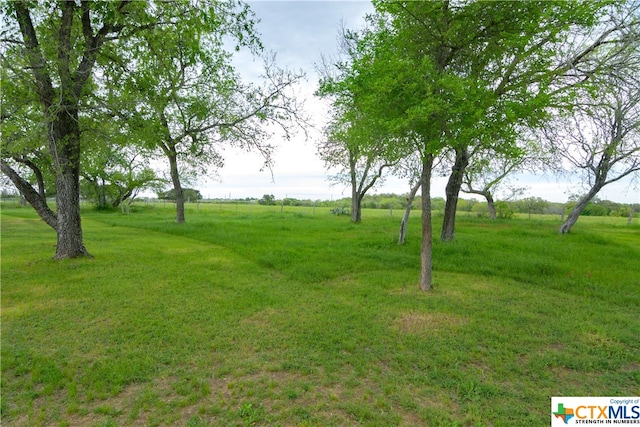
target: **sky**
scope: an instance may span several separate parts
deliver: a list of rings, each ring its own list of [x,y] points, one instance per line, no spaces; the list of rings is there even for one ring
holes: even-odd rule
[[[272,141],[278,148],[274,157],[274,168],[270,171],[260,171],[264,162],[258,155],[231,150],[225,151],[225,166],[218,171],[215,178],[202,177],[194,186],[206,198],[230,198],[261,197],[265,194],[272,194],[278,199],[286,197],[316,200],[334,200],[350,196],[350,188],[345,184],[332,184],[328,178],[334,171],[327,171],[323,163],[316,155],[316,145],[321,137],[321,129],[327,120],[328,104],[312,95],[318,86],[319,76],[317,68],[322,56],[331,57],[337,54],[337,39],[342,23],[348,29],[357,29],[363,25],[365,14],[374,11],[370,1],[311,1],[293,0],[285,1],[263,0],[253,0],[248,3],[260,21],[257,26],[264,49],[276,53],[276,62],[279,67],[294,70],[303,70],[306,74],[306,81],[298,88],[308,114],[316,128],[309,131],[307,139],[301,131],[289,141]],[[553,176],[523,174],[512,178],[512,185],[528,188],[521,197],[540,197],[548,201],[565,202],[570,195],[581,191],[579,180],[559,179]],[[624,203],[640,203],[640,193],[637,186],[629,185],[632,181],[628,178],[604,188],[600,194],[600,198]],[[234,63],[239,73],[249,79],[254,79],[260,72],[261,62],[253,59],[247,54],[239,54]],[[403,194],[409,191],[409,182],[389,176],[382,185],[373,189],[371,193],[390,193]],[[437,177],[432,182],[432,197],[444,197],[445,178]],[[472,196],[461,194],[464,199]]]

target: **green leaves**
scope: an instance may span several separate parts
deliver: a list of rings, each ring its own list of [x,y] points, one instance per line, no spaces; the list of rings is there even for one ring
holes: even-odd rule
[[[548,118],[549,107],[569,101],[575,82],[565,76],[568,62],[574,67],[592,57],[593,52],[588,46],[580,48],[578,41],[602,38],[604,44],[612,42],[612,35],[619,30],[611,25],[612,2],[476,2],[399,2],[375,1],[376,13],[368,17],[368,27],[358,33],[347,31],[348,60],[339,62],[340,76],[327,76],[322,80],[318,94],[336,97],[335,104],[347,112],[356,111],[358,116],[385,128],[388,134],[397,136],[418,133],[428,149],[482,144],[490,146],[495,141],[504,141],[495,149],[508,149],[507,140],[513,145],[522,127],[537,127]],[[594,36],[593,27],[600,24],[603,30]],[[596,43],[591,46],[596,50],[602,47]]]

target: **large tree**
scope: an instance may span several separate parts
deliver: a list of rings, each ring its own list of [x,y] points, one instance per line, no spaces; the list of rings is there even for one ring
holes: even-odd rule
[[[36,3],[23,1],[16,1],[6,4],[6,12],[12,19],[4,30],[3,39],[9,46],[3,50],[3,67],[11,68],[23,89],[22,93],[28,96],[32,93],[39,108],[46,135],[46,146],[52,160],[56,178],[56,210],[55,221],[51,218],[51,212],[32,193],[28,198],[38,212],[57,231],[56,259],[89,255],[83,243],[79,201],[79,183],[81,154],[80,129],[83,101],[87,94],[97,57],[105,44],[118,37],[132,21],[128,14],[134,8],[126,1],[103,3],[65,1]],[[3,169],[21,191],[28,190],[20,176],[15,176],[3,162]],[[12,100],[10,105],[19,105],[17,101]]]
[[[338,167],[339,171],[330,178],[337,183],[350,185],[351,191],[351,221],[355,223],[361,223],[362,201],[367,192],[382,181],[384,171],[394,165],[397,161],[397,154],[390,150],[390,142],[375,132],[375,126],[370,123],[359,122],[351,118],[353,111],[340,113],[340,108],[334,105],[336,117],[325,129],[325,139],[318,143],[318,154],[328,168]]]
[[[508,163],[512,160],[518,163],[519,151],[515,145],[524,127],[535,128],[544,124],[553,108],[571,101],[580,87],[592,84],[591,80],[619,61],[621,52],[617,46],[623,45],[628,29],[638,24],[627,6],[638,8],[630,2],[576,2],[572,3],[520,2],[508,4],[512,11],[506,11],[502,2],[494,17],[479,27],[471,30],[480,39],[484,39],[485,27],[499,29],[512,12],[518,14],[520,19],[513,19],[514,27],[501,32],[478,51],[469,52],[462,49],[456,54],[463,63],[468,63],[463,72],[467,78],[475,79],[476,84],[486,88],[486,97],[479,106],[487,109],[478,116],[478,132],[467,133],[471,138],[456,138],[450,142],[455,154],[446,188],[447,199],[441,236],[442,241],[453,240],[455,233],[455,215],[458,197],[463,183],[466,169],[473,161],[474,153],[492,151]],[[475,68],[472,64],[479,61],[483,68]],[[521,36],[510,31],[520,28]]]
[[[637,176],[640,169],[640,2],[623,2],[611,17],[611,24],[617,34],[617,38],[590,56],[591,62],[599,65],[599,72],[589,76],[590,84],[578,91],[577,101],[559,113],[556,120],[552,121],[545,129],[551,153],[557,156],[560,165],[568,165],[574,171],[578,171],[582,176],[586,189],[559,229],[560,234],[568,233],[584,209],[604,186],[630,176]]]
[[[36,109],[40,116],[38,125],[44,130],[42,140],[31,140],[33,152],[43,146],[50,157],[55,177],[56,212],[51,211],[39,193],[3,157],[2,168],[39,214],[57,233],[56,259],[89,256],[83,241],[79,201],[80,187],[79,181],[83,151],[81,138],[86,118],[92,113],[87,101],[94,94],[108,91],[101,83],[96,70],[118,57],[114,53],[131,48],[133,40],[143,38],[150,29],[160,26],[171,27],[179,22],[177,14],[167,13],[176,9],[181,2],[163,3],[121,1],[110,2],[70,1],[48,1],[40,2],[18,1],[8,2],[3,5],[3,14],[7,23],[2,32],[2,67],[11,70],[14,87],[7,102],[11,109],[11,115],[27,114]]]
[[[324,58],[319,68],[322,78],[316,95],[331,101],[332,118],[324,131],[324,137],[317,145],[318,155],[328,169],[335,168],[340,170],[330,178],[337,184],[348,184],[351,189],[351,221],[355,223],[361,222],[362,201],[367,192],[382,182],[384,171],[397,163],[402,156],[398,153],[390,135],[384,127],[378,126],[375,120],[360,111],[355,92],[350,87],[348,83],[353,77],[352,72],[354,63],[362,58],[362,52],[358,51],[359,35],[342,27],[338,40],[339,55],[334,61]]]
[[[276,68],[274,56],[264,58],[264,74],[259,82],[243,82],[232,65],[232,53],[228,48],[231,42],[235,43],[236,50],[247,49],[260,56],[262,48],[254,29],[254,18],[248,6],[231,2],[212,2],[203,9],[201,4],[183,3],[175,17],[181,23],[170,32],[158,25],[136,48],[131,50],[109,69],[108,78],[122,83],[115,94],[122,104],[113,112],[130,125],[143,129],[148,148],[155,148],[167,161],[176,199],[176,222],[185,222],[183,185],[181,181],[186,171],[195,176],[223,166],[223,148],[230,145],[258,152],[263,155],[266,167],[270,166],[274,146],[271,139],[274,127],[279,127],[288,138],[294,126],[303,123],[300,107],[291,92],[303,75]],[[136,105],[135,111],[126,106],[131,104]]]
[[[143,128],[148,124],[148,111],[155,113],[157,126],[145,130],[163,139],[168,155],[178,155],[177,146],[189,138],[194,142],[186,149],[200,159],[202,135],[216,127],[225,129],[217,134],[235,140],[238,135],[252,141],[267,134],[254,125],[252,129],[234,127],[242,118],[235,108],[230,121],[202,124],[209,112],[203,102],[188,106],[175,100],[181,96],[195,98],[200,87],[189,87],[193,73],[187,74],[188,67],[197,68],[202,52],[197,42],[204,39],[214,50],[230,39],[235,40],[238,47],[248,45],[259,46],[248,7],[237,1],[218,2],[214,0],[161,2],[135,2],[123,0],[118,2],[60,1],[33,2],[21,1],[9,2],[2,6],[10,24],[3,28],[2,68],[10,70],[16,90],[10,91],[9,114],[2,113],[3,127],[6,117],[20,115],[37,109],[45,143],[33,139],[30,155],[44,146],[51,160],[56,179],[56,213],[49,209],[44,198],[21,174],[14,158],[6,158],[4,140],[2,168],[47,223],[56,229],[58,242],[54,259],[89,255],[83,243],[79,203],[79,180],[83,154],[82,136],[87,118],[97,105],[110,112],[112,117],[125,118],[123,126]],[[245,114],[260,120],[273,111],[268,109],[272,104],[257,96],[261,90],[245,86],[240,96]],[[214,61],[222,61],[220,67],[203,67],[201,80],[210,79],[210,86],[228,83],[227,74],[218,81],[216,71],[225,70],[227,55],[215,56]],[[159,92],[147,110],[138,98],[124,91],[130,81],[138,82],[138,95]],[[173,120],[176,116],[194,125],[180,131]],[[153,73],[166,78],[159,87],[154,87]],[[225,111],[228,105],[221,103],[215,106],[217,111]],[[277,81],[277,73],[269,75]]]

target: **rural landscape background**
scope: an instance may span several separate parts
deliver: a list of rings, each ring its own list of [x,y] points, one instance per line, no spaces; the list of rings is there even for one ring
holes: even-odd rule
[[[0,124],[1,424],[8,426],[257,426],[480,426],[549,425],[552,396],[637,396],[640,382],[640,1],[334,1],[31,1],[0,1]]]

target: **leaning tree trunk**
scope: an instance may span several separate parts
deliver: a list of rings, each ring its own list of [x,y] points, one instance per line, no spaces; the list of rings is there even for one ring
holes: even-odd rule
[[[398,243],[399,245],[403,245],[405,242],[408,224],[409,219],[413,201],[417,192],[421,185],[420,179],[411,189],[409,194],[407,198],[407,205],[401,222]]]
[[[78,111],[68,107],[58,114],[55,121],[49,125],[49,151],[54,154],[54,164],[56,172],[57,234],[57,245],[54,259],[60,259],[90,256],[83,243],[83,236],[81,224],[79,188],[80,170],[80,133],[78,123]]]
[[[38,166],[35,163],[24,156],[12,156],[13,160],[25,165],[32,171],[36,180],[38,189],[38,193],[40,194],[41,198],[46,199],[44,179],[42,172]]]
[[[581,213],[587,205],[600,190],[603,186],[597,183],[595,186],[591,188],[589,192],[577,203],[568,215],[565,221],[558,230],[559,234],[565,234],[570,232],[570,230],[577,221]]]
[[[180,224],[185,223],[185,218],[184,195],[183,190],[181,186],[177,163],[177,155],[174,151],[168,155],[170,166],[170,173],[175,192],[176,210],[176,222]]]
[[[422,201],[421,205],[422,209],[421,215],[422,223],[422,239],[420,255],[421,263],[421,269],[419,285],[420,289],[424,291],[430,290],[432,285],[432,241],[433,237],[432,228],[431,205],[430,193],[431,175],[433,163],[433,155],[427,155],[423,162],[421,177],[420,181],[422,189]]]
[[[56,213],[51,210],[48,205],[45,197],[33,188],[30,183],[25,180],[8,164],[7,164],[3,158],[0,162],[0,166],[2,171],[12,182],[20,192],[23,197],[28,201],[41,218],[47,224],[55,230],[57,229],[57,218]]]
[[[452,241],[455,236],[455,222],[458,199],[462,184],[466,168],[469,162],[469,155],[466,148],[456,149],[456,158],[445,190],[446,196],[443,224],[441,235],[441,241]]]

